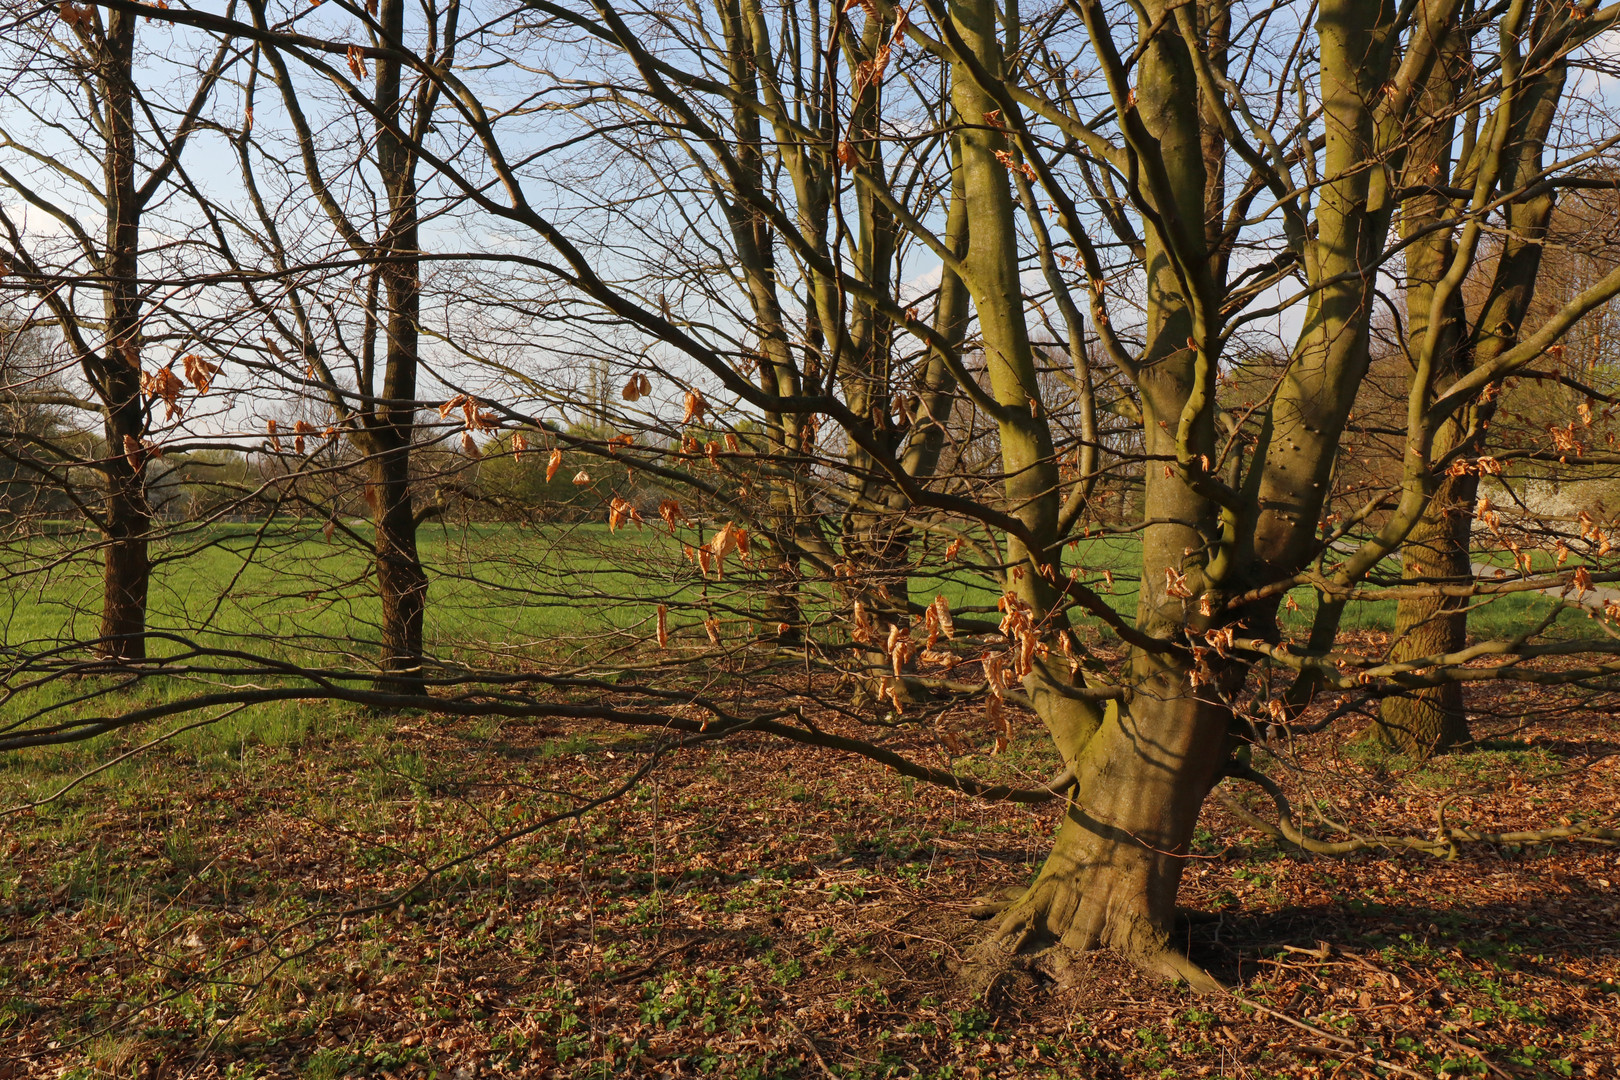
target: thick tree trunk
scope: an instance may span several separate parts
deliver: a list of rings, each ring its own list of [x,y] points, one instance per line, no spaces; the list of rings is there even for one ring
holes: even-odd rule
[[[1442,385],[1466,373],[1466,313],[1460,291],[1442,286],[1458,253],[1452,232],[1434,225],[1453,209],[1445,196],[1422,186],[1451,173],[1455,123],[1451,106],[1457,94],[1456,67],[1464,60],[1462,35],[1451,31],[1439,45],[1440,60],[1431,70],[1426,90],[1436,121],[1415,139],[1406,161],[1408,181],[1420,193],[1404,201],[1401,218],[1402,234],[1408,239],[1406,300],[1409,349],[1415,356],[1431,349]],[[1439,478],[1421,515],[1403,543],[1403,578],[1417,586],[1426,583],[1464,584],[1472,579],[1469,544],[1473,496],[1477,483],[1470,477]],[[1461,684],[1446,684],[1384,699],[1370,736],[1385,747],[1424,758],[1468,737]],[[1427,593],[1398,600],[1391,657],[1401,662],[1451,652],[1462,646],[1466,637],[1466,599]],[[1432,454],[1440,460],[1467,435],[1454,417],[1437,431]]]
[[[1407,252],[1409,333],[1415,343],[1434,335],[1440,370],[1446,380],[1490,362],[1515,343],[1534,294],[1547,226],[1554,207],[1552,189],[1512,202],[1506,209],[1508,231],[1489,291],[1470,332],[1460,292],[1453,291],[1433,325],[1433,297],[1456,254],[1449,230],[1425,231],[1451,211],[1446,195],[1427,192],[1407,201],[1402,228],[1417,238]],[[1479,483],[1477,471],[1441,480],[1405,545],[1403,577],[1459,583],[1471,582],[1471,517]],[[1429,756],[1469,739],[1461,685],[1448,684],[1385,700],[1371,735],[1385,746],[1418,756]],[[1541,175],[1541,153],[1564,83],[1564,64],[1555,62],[1537,73],[1515,97],[1502,188],[1509,191]],[[1399,601],[1392,658],[1410,660],[1460,649],[1467,640],[1467,604],[1464,598],[1420,596]],[[1471,430],[1478,433],[1463,459],[1479,453],[1495,407],[1491,401],[1475,401],[1436,433],[1435,456],[1437,461]],[[1451,171],[1452,122],[1447,119],[1414,143],[1410,171],[1414,175],[1448,176]],[[1467,60],[1463,38],[1454,31],[1442,47],[1442,59],[1430,76],[1428,91],[1438,105],[1447,105],[1455,98],[1458,72]]]
[[[1053,848],[1031,888],[1005,912],[988,949],[1005,954],[1029,953],[1059,945],[1076,952],[1102,947],[1117,950],[1146,968],[1189,979],[1200,990],[1215,984],[1170,948],[1177,893],[1202,803],[1220,775],[1227,753],[1229,712],[1199,698],[1181,674],[1168,669],[1139,690],[1127,707],[1111,705],[1078,763],[1072,801],[1058,829]]]

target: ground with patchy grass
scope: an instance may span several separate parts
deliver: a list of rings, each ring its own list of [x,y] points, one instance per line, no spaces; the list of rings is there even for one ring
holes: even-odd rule
[[[1108,956],[1083,958],[1056,976],[1004,977],[982,998],[969,995],[959,972],[984,928],[967,915],[985,897],[1029,880],[1057,811],[975,803],[842,757],[761,741],[706,745],[669,754],[625,798],[548,825],[546,819],[616,789],[647,764],[653,742],[612,732],[375,716],[311,705],[263,726],[241,715],[119,763],[48,804],[0,818],[0,1077],[385,1077],[608,1076],[1067,1077],[1617,1076],[1620,1063],[1620,863],[1612,846],[1472,847],[1451,863],[1402,853],[1310,860],[1278,850],[1211,800],[1183,889],[1190,953],[1236,989],[1234,997],[1202,998],[1140,976]],[[1620,798],[1620,718],[1590,714],[1543,722],[1425,768],[1367,757],[1339,734],[1312,737],[1284,772],[1297,803],[1351,828],[1379,824],[1431,835],[1439,802],[1456,825],[1535,826],[1616,812]],[[5,805],[42,798],[118,749],[104,746],[0,762]],[[994,767],[1035,776],[1047,768],[1031,730]],[[402,903],[389,900],[433,867],[464,858]],[[940,758],[920,735],[914,753]]]

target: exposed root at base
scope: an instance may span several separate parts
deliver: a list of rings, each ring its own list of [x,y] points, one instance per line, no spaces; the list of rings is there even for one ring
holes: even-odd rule
[[[1167,948],[1151,955],[1130,958],[1134,964],[1146,971],[1160,975],[1172,981],[1185,981],[1191,990],[1202,995],[1223,994],[1229,992],[1229,988],[1205,969],[1174,949]]]
[[[968,908],[966,914],[969,918],[979,921],[986,920],[1009,910],[1025,896],[1027,890],[1015,886],[1001,890],[998,895],[984,895],[975,897],[975,906]]]
[[[1105,948],[1143,972],[1173,982],[1183,982],[1197,994],[1227,993],[1227,987],[1202,967],[1168,945],[1169,935],[1143,922],[1124,928],[1080,930],[1072,925],[1080,921],[1080,899],[1073,890],[1050,880],[1038,883],[1016,901],[983,905],[969,913],[982,919],[1004,911],[996,930],[975,950],[961,972],[965,983],[975,996],[986,997],[1005,979],[1040,975],[1055,981],[1065,981],[1065,973],[1086,954]],[[1060,936],[1055,927],[1069,928]]]

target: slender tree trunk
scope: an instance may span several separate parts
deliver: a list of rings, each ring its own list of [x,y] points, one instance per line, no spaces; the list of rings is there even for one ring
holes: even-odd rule
[[[375,551],[377,582],[382,611],[382,647],[381,666],[386,675],[382,683],[394,692],[422,692],[424,648],[423,628],[428,582],[418,554],[416,539],[416,524],[410,474],[410,446],[406,444],[378,452],[372,462],[372,490],[376,495],[375,528]]]
[[[103,604],[98,651],[109,659],[129,661],[144,659],[147,599],[151,567],[148,552],[150,514],[145,497],[144,465],[134,469],[122,455],[112,457],[105,468],[105,491],[103,508]],[[141,430],[138,420],[132,425],[116,414],[130,409],[108,409],[113,415],[104,426],[109,447],[122,446],[124,432]],[[138,390],[133,410],[139,412]]]
[[[907,558],[911,532],[887,512],[896,489],[892,479],[851,436],[847,453],[851,471],[845,493],[850,502],[841,522],[841,541],[846,560],[859,568],[863,581],[877,590],[877,601],[904,625],[909,622]],[[892,376],[894,329],[888,317],[860,297],[847,298],[849,340],[839,364],[845,399],[852,413],[860,417],[867,434],[887,457],[902,445],[903,436],[891,414],[892,397],[898,388]],[[857,274],[882,293],[889,294],[899,234],[893,215],[865,186],[855,187]],[[879,147],[883,84],[879,78],[859,89],[851,108],[846,138],[853,149],[852,171],[882,178],[886,167]],[[891,23],[879,17],[866,20],[858,48],[850,54],[868,60],[877,53]]]
[[[380,268],[386,305],[386,346],[382,393],[373,435],[372,489],[374,493],[376,574],[382,612],[382,665],[385,685],[397,692],[422,692],[424,659],[423,622],[428,585],[416,543],[417,522],[410,471],[415,429],[414,402],[417,390],[420,296],[420,278],[414,153],[383,123],[377,129],[377,164],[388,194],[390,219],[379,247],[387,261]],[[400,94],[400,64],[392,59],[378,59],[376,97],[382,115],[404,125]],[[378,18],[387,41],[402,41],[404,0],[384,0]]]
[[[150,514],[146,498],[142,440],[146,425],[140,383],[140,296],[138,282],[140,210],[135,183],[136,152],[133,113],[132,72],[135,16],[108,10],[105,36],[100,45],[102,68],[100,80],[108,131],[104,162],[107,209],[105,263],[105,345],[93,376],[102,386],[107,457],[103,516],[104,592],[99,648],[103,655],[123,661],[145,658],[146,607],[150,573],[148,542]]]

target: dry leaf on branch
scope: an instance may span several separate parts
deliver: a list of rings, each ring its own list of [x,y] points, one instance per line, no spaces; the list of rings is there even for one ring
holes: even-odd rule
[[[636,402],[639,398],[651,394],[651,384],[645,374],[635,373],[630,376],[621,393],[623,399],[630,402]]]
[[[182,414],[178,399],[185,386],[174,373],[171,365],[152,373],[141,373],[141,391],[150,399],[159,398],[165,403],[165,420],[170,422]]]
[[[700,421],[708,409],[708,405],[700,392],[694,389],[690,389],[685,393],[683,417],[681,423],[685,425]]]
[[[186,379],[193,385],[199,394],[206,394],[210,389],[213,377],[220,371],[220,365],[208,362],[196,354],[186,354],[181,360]]]
[[[665,521],[669,528],[672,536],[675,536],[677,519],[690,525],[690,521],[686,517],[678,501],[671,499],[665,499],[660,501],[658,508],[659,515]]]
[[[853,616],[854,628],[852,633],[853,641],[862,644],[871,643],[873,627],[864,605],[859,599],[854,602]]]

